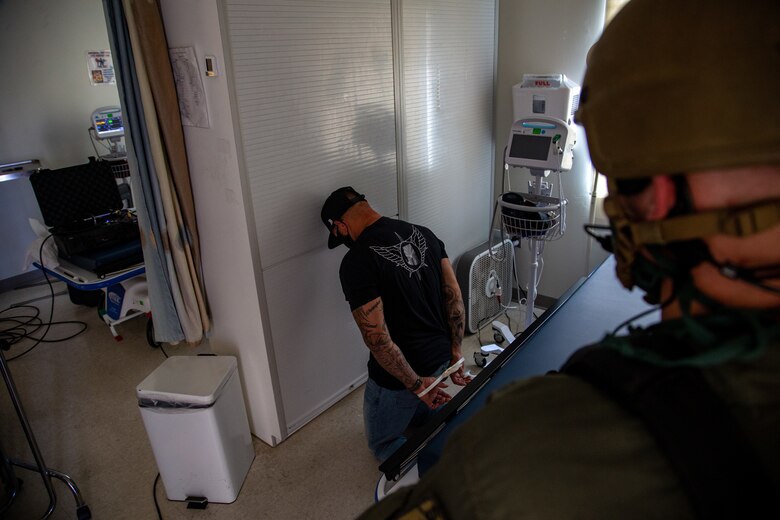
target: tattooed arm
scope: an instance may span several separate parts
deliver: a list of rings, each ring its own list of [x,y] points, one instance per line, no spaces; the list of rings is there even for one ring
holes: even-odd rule
[[[352,311],[353,316],[361,332],[364,341],[374,357],[385,370],[396,378],[408,389],[413,389],[418,378],[423,382],[415,389],[418,394],[429,386],[436,379],[436,377],[419,377],[408,363],[400,349],[393,341],[386,326],[381,298],[379,297]],[[435,408],[450,399],[449,395],[441,389],[447,386],[441,382],[437,387],[421,398],[431,408]]]
[[[444,257],[441,261],[442,273],[442,286],[444,300],[445,310],[450,330],[452,359],[451,365],[458,361],[462,357],[461,346],[464,334],[465,322],[465,309],[459,285],[453,269],[448,259]],[[450,377],[454,383],[462,386],[471,381],[470,377],[464,375],[462,367]]]

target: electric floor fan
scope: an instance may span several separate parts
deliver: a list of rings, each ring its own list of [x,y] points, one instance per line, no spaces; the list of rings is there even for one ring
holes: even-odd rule
[[[461,255],[455,265],[456,276],[462,293],[466,316],[465,330],[471,333],[477,333],[489,325],[500,315],[506,312],[512,296],[514,260],[514,245],[510,239],[505,239],[494,244],[484,243]],[[480,366],[485,366],[487,357],[476,352],[475,363]]]

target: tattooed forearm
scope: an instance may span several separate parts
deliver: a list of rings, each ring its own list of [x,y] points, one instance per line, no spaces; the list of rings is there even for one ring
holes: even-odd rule
[[[464,333],[465,323],[465,309],[459,285],[456,277],[449,260],[445,258],[442,261],[442,284],[444,299],[445,310],[450,329],[450,332],[453,351],[460,351]]]
[[[392,343],[384,319],[376,319],[379,315],[383,316],[383,310],[381,300],[377,299],[353,311],[353,315],[363,337],[364,341],[370,350],[375,353],[384,351],[391,347]]]
[[[353,316],[361,332],[365,343],[372,353],[374,357],[384,369],[404,384],[407,388],[412,386],[417,379],[417,375],[408,363],[400,350],[391,339],[385,322],[381,298],[377,299],[353,310]]]
[[[453,288],[450,284],[445,284],[444,288],[444,293],[445,307],[449,324],[453,349],[461,346],[464,334],[465,322],[465,310],[460,291],[457,286]]]
[[[374,356],[383,368],[403,383],[405,387],[409,388],[413,386],[417,378],[416,374],[406,360],[399,348],[394,343],[391,348],[380,353],[374,352]]]

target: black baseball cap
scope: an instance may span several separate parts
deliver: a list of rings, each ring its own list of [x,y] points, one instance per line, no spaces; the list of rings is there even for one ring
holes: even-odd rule
[[[365,200],[365,196],[355,191],[351,186],[348,186],[337,189],[330,194],[323,205],[321,212],[321,218],[329,233],[328,248],[331,249],[343,244],[343,237],[332,234],[335,220],[340,220],[346,211],[355,204]]]

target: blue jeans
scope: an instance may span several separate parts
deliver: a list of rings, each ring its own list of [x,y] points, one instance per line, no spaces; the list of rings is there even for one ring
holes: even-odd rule
[[[424,424],[436,411],[431,409],[412,392],[406,389],[394,390],[382,387],[369,377],[365,388],[363,408],[365,431],[369,447],[377,459],[381,462],[387,458],[406,442],[405,431],[411,427],[418,427]],[[439,375],[448,367],[449,363],[445,363],[433,375]]]

